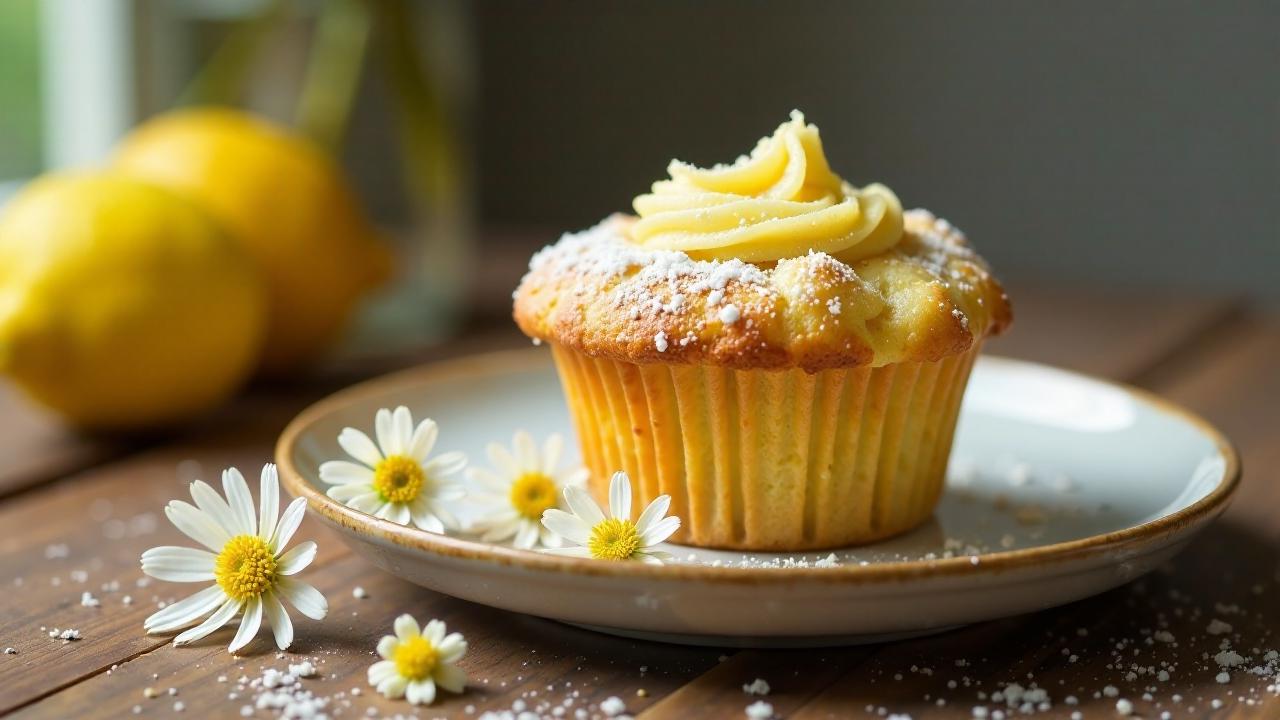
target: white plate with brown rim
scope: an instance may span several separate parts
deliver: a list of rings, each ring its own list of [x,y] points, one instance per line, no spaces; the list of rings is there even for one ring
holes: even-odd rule
[[[345,457],[335,439],[344,426],[371,430],[376,409],[401,405],[440,424],[439,448],[482,458],[489,441],[508,441],[515,429],[566,435],[569,455],[576,454],[567,408],[548,351],[535,349],[470,357],[410,370],[350,387],[306,409],[286,428],[275,450],[284,485],[360,554],[397,577],[462,599],[622,635],[693,644],[749,646],[815,646],[861,643],[915,635],[1065,604],[1121,585],[1165,563],[1224,509],[1240,478],[1238,454],[1215,428],[1184,409],[1138,390],[1037,364],[992,357],[977,362],[962,408],[946,491],[932,520],[910,533],[864,546],[817,553],[747,553],[665,545],[675,560],[661,566],[557,556],[402,526],[353,510],[327,497],[317,475],[320,462]]]

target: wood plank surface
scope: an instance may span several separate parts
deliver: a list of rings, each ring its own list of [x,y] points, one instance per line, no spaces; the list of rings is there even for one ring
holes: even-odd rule
[[[4,571],[0,579],[0,646],[15,648],[17,654],[0,656],[0,714],[166,643],[166,638],[144,635],[140,623],[162,602],[173,602],[201,586],[150,581],[139,570],[139,555],[150,546],[195,544],[172,527],[162,512],[169,499],[189,499],[187,483],[199,477],[219,487],[220,469],[234,465],[242,468],[255,490],[258,470],[271,457],[271,431],[284,421],[263,413],[259,426],[237,426],[193,444],[155,450],[51,485],[0,505],[0,557],[4,557]],[[349,552],[339,539],[309,517],[299,531],[299,538],[315,538],[320,545],[316,563],[322,564]],[[54,629],[78,629],[84,638],[69,642],[47,636]],[[89,592],[101,603],[96,607],[81,606],[82,593]]]
[[[1147,718],[1168,710],[1176,717],[1276,717],[1276,705],[1247,705],[1263,698],[1264,679],[1237,671],[1222,685],[1212,658],[1224,638],[1204,632],[1211,618],[1231,622],[1233,647],[1276,648],[1280,569],[1274,513],[1280,506],[1274,473],[1247,484],[1231,515],[1166,570],[1131,586],[1059,610],[991,623],[938,637],[874,647],[808,651],[725,651],[622,640],[458,601],[412,586],[372,569],[310,519],[299,535],[319,540],[322,554],[305,578],[326,590],[331,616],[321,624],[299,618],[296,648],[279,659],[265,634],[238,659],[226,654],[226,631],[191,648],[177,648],[142,634],[141,621],[160,599],[178,598],[189,588],[162,582],[138,589],[140,550],[179,539],[160,512],[166,500],[185,496],[185,480],[232,463],[257,470],[284,422],[321,389],[304,387],[251,394],[205,424],[155,449],[51,482],[0,504],[0,646],[14,646],[19,654],[0,656],[0,714],[12,709],[17,717],[116,717],[131,713],[172,716],[177,701],[197,717],[233,717],[260,692],[235,681],[311,657],[321,675],[301,681],[301,687],[329,700],[335,716],[410,713],[411,706],[375,698],[363,679],[374,645],[400,611],[444,619],[472,641],[464,666],[473,677],[466,694],[417,711],[419,717],[449,717],[521,707],[547,715],[557,706],[600,714],[599,702],[614,695],[641,717],[742,717],[747,704],[762,698],[784,717],[853,717],[908,713],[913,717],[969,717],[974,706],[1011,708],[990,698],[1005,682],[1046,689],[1054,707],[1042,716],[1113,717],[1118,699],[1128,700]],[[1019,313],[1016,332],[992,349],[1151,385],[1206,412],[1234,435],[1250,468],[1277,461],[1280,389],[1275,371],[1280,332],[1276,322],[1243,318],[1239,302],[1191,301],[1172,314],[1166,302],[1069,302],[1020,291]],[[1158,666],[1170,663],[1168,682],[1137,674],[1129,681],[1124,665]],[[85,639],[64,644],[39,627],[79,628]],[[740,687],[758,677],[770,682],[770,695],[747,696]],[[80,593],[89,589],[102,603],[98,608],[80,607]],[[1177,645],[1149,640],[1161,629],[1173,633]],[[351,597],[354,584],[368,589],[367,600]],[[152,700],[142,696],[145,686],[166,694]],[[1122,694],[1111,697],[1101,692],[1110,683]],[[1214,339],[1211,348],[1196,344],[1200,336]]]
[[[13,718],[127,716],[139,704],[147,716],[171,714],[173,703],[179,701],[202,717],[238,716],[243,706],[253,706],[262,689],[236,681],[241,677],[260,678],[265,667],[287,672],[289,666],[309,659],[319,671],[316,677],[301,680],[302,687],[352,717],[364,717],[371,707],[384,716],[407,712],[408,704],[379,697],[365,682],[366,669],[379,658],[372,652],[381,636],[391,634],[393,619],[406,611],[422,619],[436,618],[465,633],[470,647],[461,664],[471,675],[465,695],[442,694],[423,716],[449,716],[508,709],[519,700],[529,708],[584,708],[598,715],[600,703],[615,695],[635,712],[717,663],[719,651],[623,640],[546,621],[480,607],[416,587],[379,572],[353,556],[326,566],[316,582],[331,604],[327,620],[300,626],[295,647],[281,658],[266,635],[254,642],[240,658],[226,653],[227,632],[185,649],[166,645],[21,710]],[[352,588],[358,585],[368,594],[362,599],[353,598]],[[162,693],[154,700],[143,695],[146,686]]]
[[[1227,323],[1175,361],[1158,363],[1136,381],[1206,415],[1234,439],[1244,458],[1247,477],[1236,500],[1224,516],[1163,570],[1121,589],[1062,608],[871,649],[822,653],[844,669],[837,677],[809,671],[767,699],[789,719],[908,716],[914,719],[991,716],[997,709],[1011,717],[1025,709],[1043,717],[1116,717],[1122,708],[1136,716],[1280,718],[1280,668],[1266,653],[1280,650],[1280,486],[1275,468],[1280,461],[1280,321],[1254,318]],[[643,718],[679,717],[687,699],[721,699],[703,718],[739,718],[749,698],[727,691],[724,679],[709,673],[656,705]],[[1226,649],[1241,655],[1243,665],[1224,669],[1215,658]],[[771,662],[760,662],[760,675],[767,681],[786,669]],[[1231,626],[1230,631],[1210,632],[1214,620]],[[1026,690],[1036,698],[1027,709]],[[1007,689],[1016,684],[1012,703]]]
[[[984,352],[1022,358],[1122,381],[1135,381],[1150,368],[1192,344],[1205,333],[1241,315],[1245,304],[1240,298],[1209,298],[1170,291],[1107,289],[1068,286],[1048,281],[1035,284],[1013,284],[1008,290],[1014,306],[1014,322],[1008,333],[989,342]]]
[[[126,451],[121,441],[87,437],[65,427],[52,415],[32,405],[17,389],[0,379],[0,460],[0,498],[17,490],[72,472]]]

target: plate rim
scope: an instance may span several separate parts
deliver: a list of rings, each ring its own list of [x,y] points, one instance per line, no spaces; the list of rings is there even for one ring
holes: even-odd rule
[[[1127,384],[1035,362],[982,354],[984,362],[1031,366],[1110,386],[1164,413],[1171,414],[1193,425],[1211,440],[1225,459],[1224,475],[1212,491],[1195,502],[1166,515],[1122,529],[1052,544],[983,554],[976,565],[967,554],[949,558],[891,561],[867,565],[845,564],[829,567],[789,567],[785,568],[605,562],[506,547],[454,535],[438,534],[364,514],[332,499],[308,482],[292,461],[299,438],[315,423],[343,408],[396,387],[528,369],[532,361],[542,363],[551,360],[546,348],[526,348],[488,352],[432,362],[359,382],[312,403],[290,421],[278,439],[274,453],[282,483],[293,497],[306,497],[310,509],[325,520],[385,542],[457,560],[585,576],[677,581],[686,580],[738,584],[791,584],[799,580],[846,584],[891,584],[928,577],[977,576],[1086,559],[1150,542],[1208,522],[1223,511],[1240,484],[1242,465],[1237,449],[1221,431],[1195,412],[1151,392]]]

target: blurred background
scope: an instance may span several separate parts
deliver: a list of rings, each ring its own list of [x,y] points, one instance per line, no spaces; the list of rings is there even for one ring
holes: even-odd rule
[[[395,254],[393,278],[363,301],[341,344],[347,354],[394,352],[439,342],[480,321],[501,323],[530,251],[621,209],[663,174],[672,156],[702,165],[732,160],[798,108],[821,128],[833,169],[857,184],[884,181],[911,207],[926,206],[959,225],[1009,284],[1050,283],[1251,295],[1273,304],[1280,299],[1280,6],[1273,2],[748,2],[725,0],[691,3],[338,0],[6,0],[0,4],[0,204],[44,171],[102,163],[136,123],[183,106],[232,105],[260,115],[329,151]]]

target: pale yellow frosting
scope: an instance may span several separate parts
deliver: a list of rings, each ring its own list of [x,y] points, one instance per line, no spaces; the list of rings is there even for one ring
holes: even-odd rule
[[[667,169],[672,179],[655,182],[651,193],[635,197],[633,205],[640,218],[631,229],[632,240],[646,249],[680,251],[697,260],[737,260],[765,263],[822,251],[848,263],[876,255],[896,245],[903,235],[902,205],[892,191],[879,183],[857,189],[832,172],[825,157],[817,127],[806,123],[802,113],[797,111],[770,136],[761,139],[753,151],[733,164],[702,169],[674,160]]]

